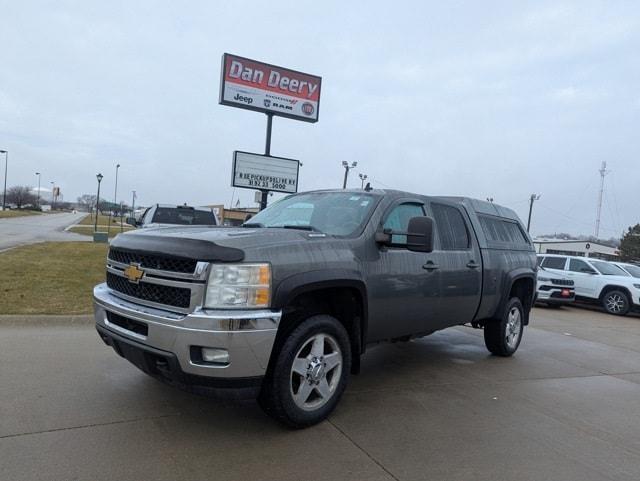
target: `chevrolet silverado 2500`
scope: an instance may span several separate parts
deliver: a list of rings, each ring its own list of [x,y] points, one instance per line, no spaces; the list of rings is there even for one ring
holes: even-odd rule
[[[295,194],[278,201],[240,227],[171,227],[133,231],[117,236],[111,243],[107,261],[106,282],[94,288],[96,326],[101,338],[119,354],[150,375],[179,387],[256,395],[267,413],[290,426],[304,427],[321,421],[336,407],[350,375],[358,373],[361,357],[370,345],[387,340],[408,340],[464,323],[483,330],[487,349],[497,356],[511,356],[517,349],[528,321],[536,284],[536,256],[530,239],[514,211],[495,204],[467,198],[427,196],[391,190],[330,190]]]

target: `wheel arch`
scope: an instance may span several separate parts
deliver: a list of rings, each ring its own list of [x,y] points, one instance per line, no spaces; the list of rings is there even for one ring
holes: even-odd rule
[[[518,297],[523,305],[524,311],[524,326],[529,324],[530,311],[533,305],[533,301],[536,290],[536,275],[528,269],[519,269],[509,273],[504,284],[503,296],[496,312],[495,317],[501,320],[504,315],[509,300],[513,297]]]

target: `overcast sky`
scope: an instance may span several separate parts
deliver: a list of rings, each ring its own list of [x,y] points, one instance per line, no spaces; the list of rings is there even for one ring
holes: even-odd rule
[[[626,226],[640,222],[640,4],[634,1],[518,2],[321,2],[107,1],[50,2],[0,0],[0,148],[9,150],[9,185],[36,183],[35,171],[42,172],[43,186],[54,180],[68,201],[96,189],[95,173],[103,172],[102,193],[112,199],[116,163],[121,163],[118,200],[129,202],[134,188],[141,204],[163,202],[199,204],[230,203],[233,195],[244,205],[253,205],[253,191],[230,188],[232,150],[263,152],[266,115],[218,105],[221,55],[227,52],[323,76],[320,122],[312,124],[281,118],[274,119],[272,154],[303,160],[299,190],[342,186],[342,160],[359,161],[348,185],[359,187],[358,173],[367,173],[374,187],[389,187],[422,193],[493,197],[496,202],[514,208],[526,222],[529,194],[542,194],[534,209],[532,233],[567,232],[593,234],[601,163],[606,160],[611,173],[606,178],[601,237],[617,236]]]

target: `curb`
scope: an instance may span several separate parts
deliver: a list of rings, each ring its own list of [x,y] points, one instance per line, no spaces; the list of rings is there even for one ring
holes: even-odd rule
[[[39,326],[75,326],[90,325],[94,323],[94,318],[92,314],[82,314],[80,315],[0,315],[0,327]]]

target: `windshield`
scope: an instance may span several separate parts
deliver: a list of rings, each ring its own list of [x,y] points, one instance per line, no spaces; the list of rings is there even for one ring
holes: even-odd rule
[[[216,225],[215,217],[212,211],[197,210],[190,208],[182,208],[158,207],[156,210],[151,223],[156,223],[180,225]]]
[[[628,264],[624,264],[623,266],[626,271],[636,278],[640,278],[640,267],[638,266]]]
[[[606,275],[625,276],[629,277],[629,274],[619,267],[613,264],[601,261],[591,261],[591,263],[601,274]]]
[[[273,204],[253,217],[246,225],[251,226],[271,228],[277,227],[298,228],[318,231],[329,235],[344,236],[352,235],[360,229],[367,219],[375,203],[375,199],[371,194],[340,192],[317,192],[289,196]]]

